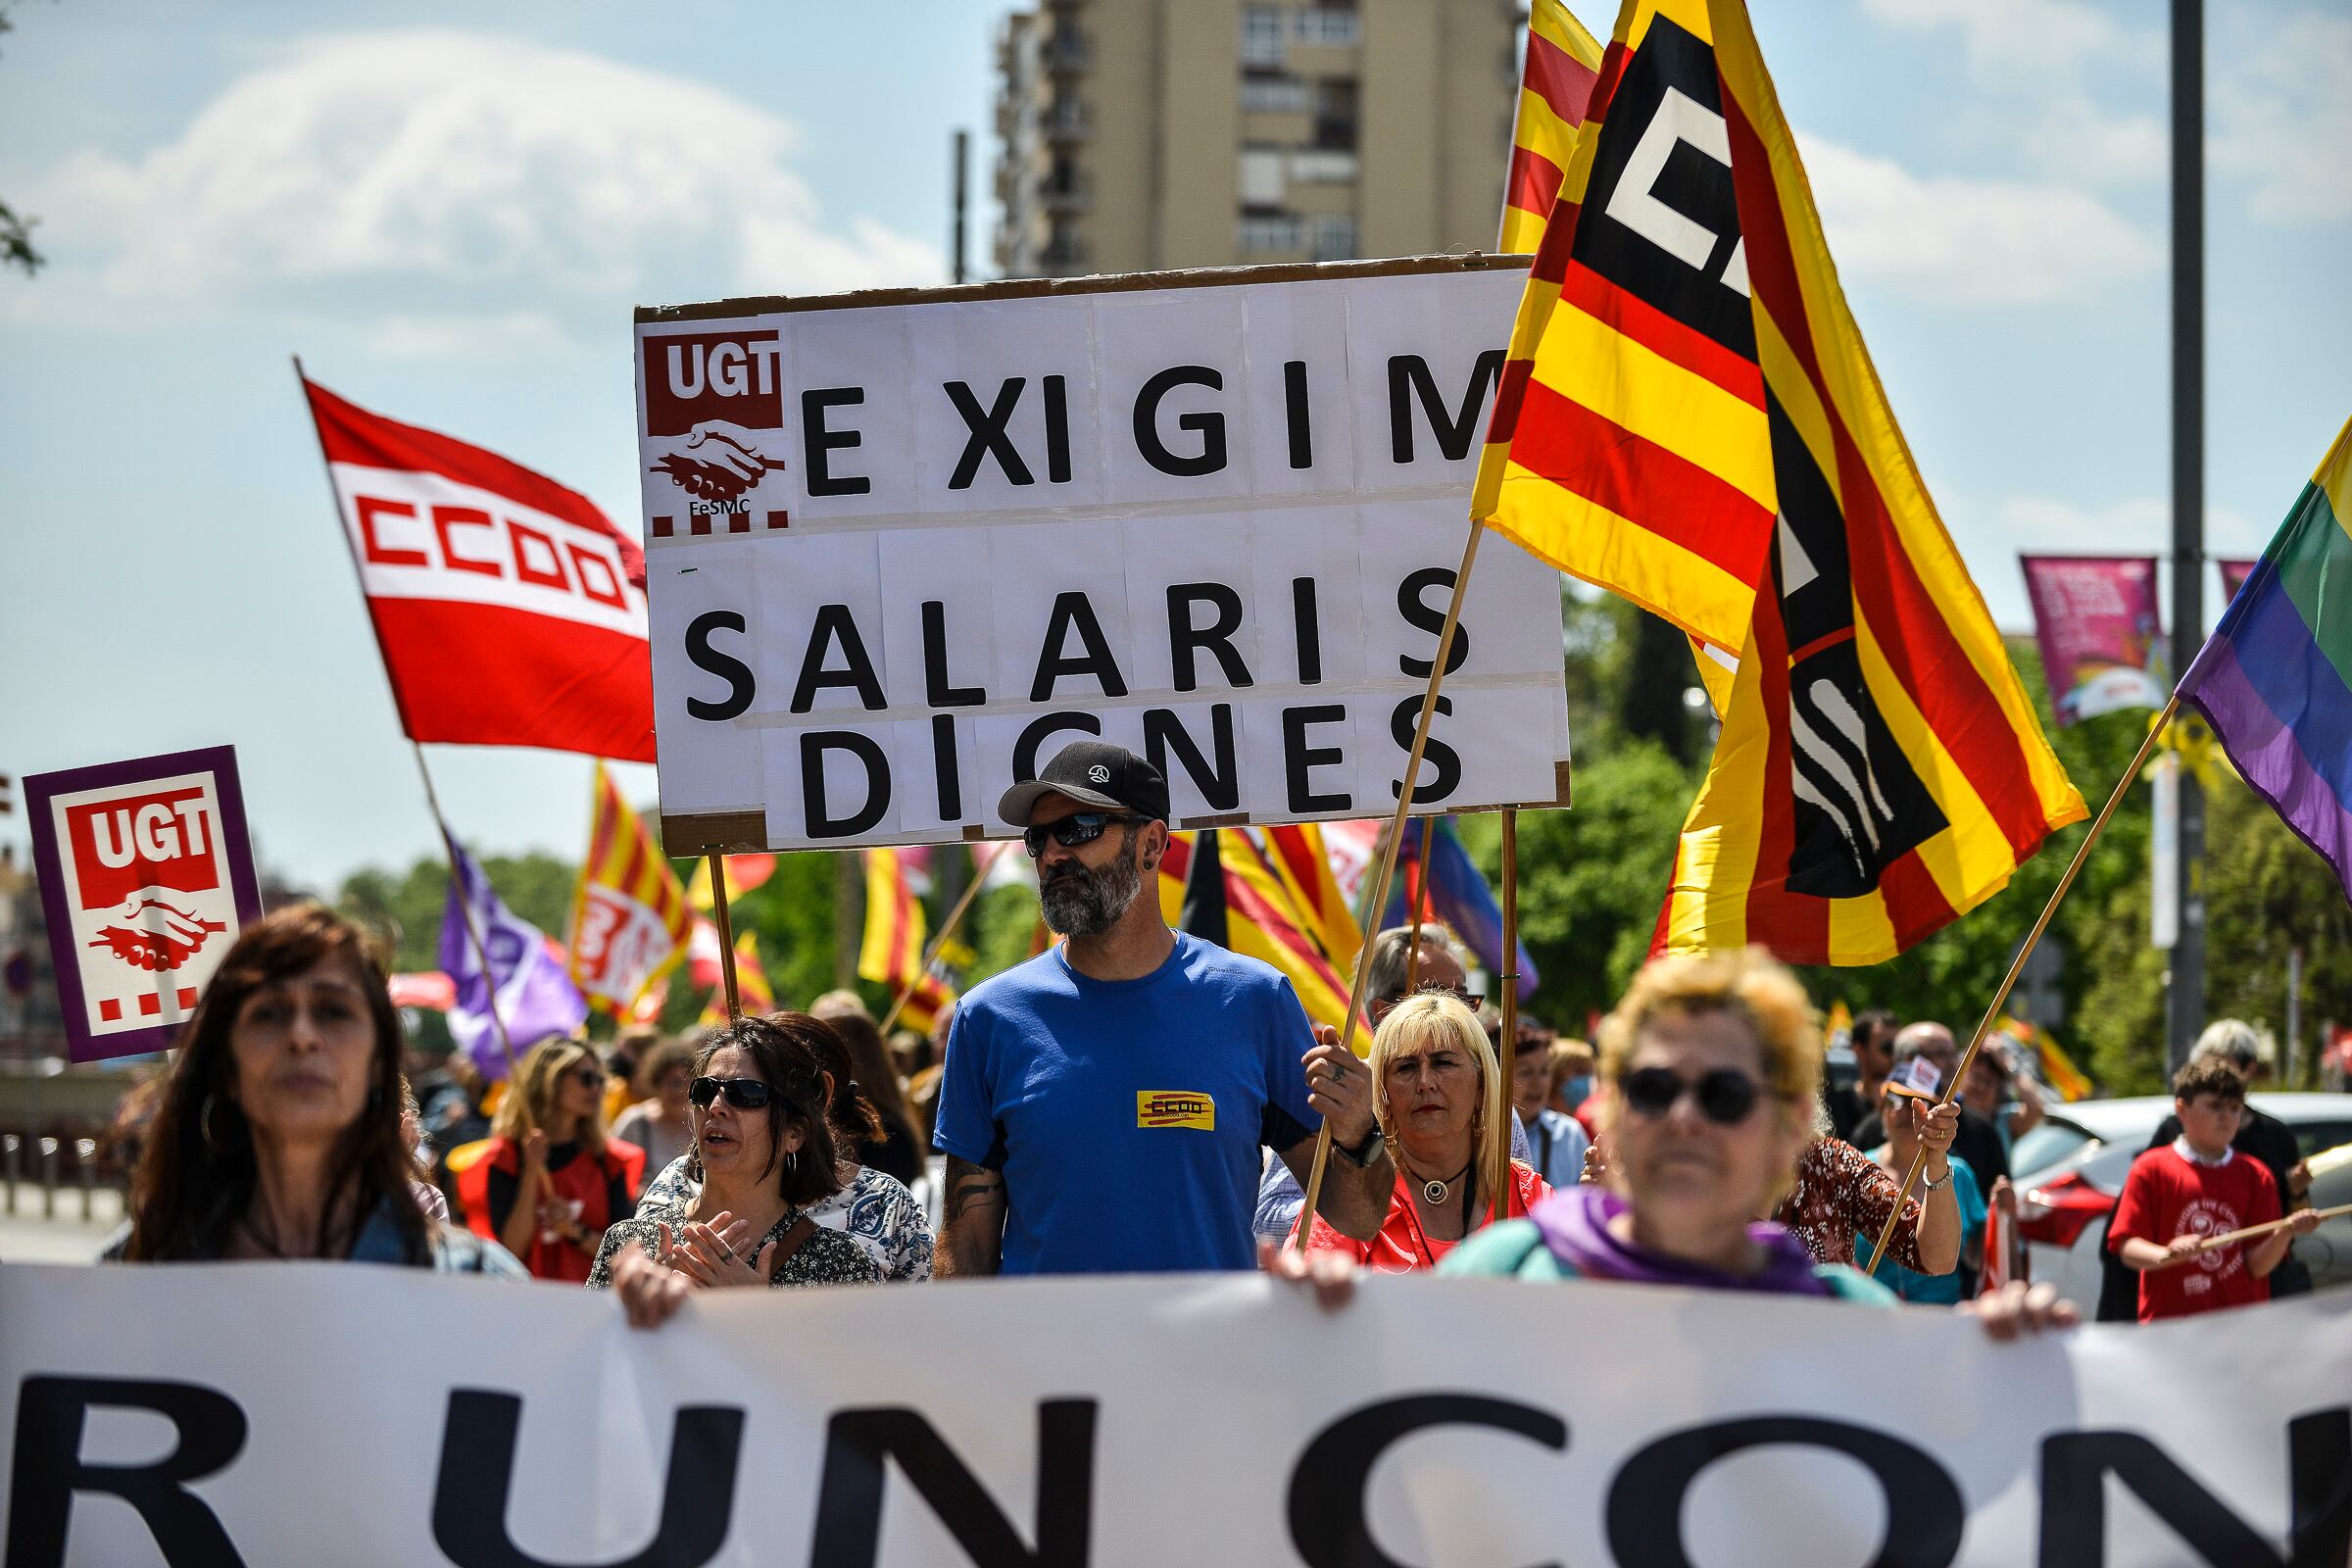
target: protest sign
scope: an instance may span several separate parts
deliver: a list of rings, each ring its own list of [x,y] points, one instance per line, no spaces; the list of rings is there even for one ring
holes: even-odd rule
[[[670,853],[933,842],[1005,835],[997,797],[1075,735],[1098,734],[1153,759],[1168,776],[1179,827],[1363,816],[1394,804],[1453,580],[1474,466],[1525,263],[1436,258],[725,303],[638,313],[640,436],[664,843]],[[1415,804],[1434,810],[1565,804],[1568,755],[1558,574],[1500,539],[1474,578]]]
[[[2352,1516],[2352,1296],[2337,1294],[2151,1326],[2086,1328],[2003,1347],[1953,1313],[1625,1285],[1373,1278],[1336,1314],[1258,1275],[700,1294],[663,1329],[631,1331],[608,1295],[360,1265],[235,1264],[86,1269],[0,1266],[0,1431],[8,1445],[5,1559],[15,1568],[232,1563],[747,1565],[1428,1564],[2028,1565],[2342,1562]],[[1928,1370],[1922,1377],[1855,1376],[1858,1345],[1871,1365]]]
[[[2152,662],[2160,657],[2155,558],[2061,557],[2025,555],[2020,557],[2035,617],[2036,634],[2054,711],[2060,725],[2130,707],[2161,708],[2170,693],[2152,671]]]
[[[24,780],[37,872],[71,1059],[91,1060],[158,1051],[171,1046],[223,955],[262,908],[232,747],[218,747],[28,776]]]

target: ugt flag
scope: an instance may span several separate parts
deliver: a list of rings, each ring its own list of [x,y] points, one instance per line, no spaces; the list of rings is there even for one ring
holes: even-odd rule
[[[651,763],[656,759],[642,550],[584,496],[492,452],[368,413],[305,379],[304,384],[405,733],[416,741],[537,747]]]
[[[517,1059],[532,1045],[551,1037],[569,1036],[587,1020],[587,1004],[542,931],[509,911],[477,863],[464,851],[444,824],[442,829],[454,874],[437,950],[440,965],[455,985],[455,1000],[447,1014],[451,1033],[488,1080],[507,1076],[509,1046]],[[504,1044],[490,1013],[494,1005],[504,1028]],[[478,937],[487,969],[475,951]]]

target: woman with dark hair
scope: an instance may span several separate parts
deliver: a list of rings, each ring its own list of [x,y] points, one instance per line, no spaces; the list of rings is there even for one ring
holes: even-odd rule
[[[132,1183],[128,1223],[103,1255],[124,1262],[324,1257],[522,1278],[522,1267],[501,1247],[427,1217],[412,1187],[414,1153],[402,1135],[401,1034],[382,969],[358,929],[319,905],[306,904],[274,912],[243,931],[215,973],[184,1031]]]
[[[769,1018],[747,1017],[710,1036],[695,1058],[689,1097],[692,1141],[686,1160],[696,1191],[675,1200],[641,1204],[636,1217],[609,1226],[586,1282],[592,1290],[619,1285],[634,1322],[668,1315],[679,1295],[674,1287],[663,1290],[648,1270],[667,1269],[695,1287],[781,1287],[875,1281],[880,1271],[849,1239],[815,1225],[807,1210],[841,1187],[834,1132],[824,1111],[824,1086],[811,1044],[824,1027],[806,1014],[786,1013]],[[656,1314],[640,1311],[649,1297],[669,1302]]]
[[[932,1232],[926,1215],[905,1185],[888,1173],[858,1163],[849,1153],[859,1139],[880,1137],[882,1124],[873,1104],[864,1098],[847,1047],[832,1024],[810,1013],[781,1012],[766,1015],[769,1022],[803,1028],[821,1074],[835,1148],[842,1152],[838,1191],[809,1207],[808,1217],[819,1227],[843,1233],[877,1262],[887,1283],[927,1281],[931,1277]],[[682,1202],[692,1198],[699,1183],[681,1157],[647,1186],[640,1206]]]
[[[857,1099],[862,1102],[851,1116],[869,1120],[882,1129],[878,1137],[860,1135],[855,1153],[860,1164],[883,1172],[910,1187],[922,1175],[926,1152],[906,1107],[890,1052],[874,1020],[862,1008],[833,1007],[820,1001],[813,1013],[832,1028],[845,1046]]]

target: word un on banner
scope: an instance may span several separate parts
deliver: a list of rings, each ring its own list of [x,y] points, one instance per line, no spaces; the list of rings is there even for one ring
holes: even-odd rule
[[[1071,738],[1100,735],[1152,759],[1168,777],[1178,826],[1345,818],[1388,809],[1396,801],[1461,552],[1474,468],[1523,274],[1517,266],[1446,260],[1080,280],[1070,284],[760,302],[640,313],[638,365],[649,590],[665,846],[670,850],[930,842],[1008,834],[995,802]],[[1471,581],[1416,799],[1433,810],[1565,804],[1569,748],[1558,575],[1502,539],[1488,540]]]

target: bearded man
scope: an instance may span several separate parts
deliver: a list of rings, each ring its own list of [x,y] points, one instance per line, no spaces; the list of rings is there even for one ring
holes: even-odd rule
[[[1043,919],[1066,941],[975,988],[958,1003],[947,1043],[934,1143],[948,1157],[944,1221],[935,1246],[935,1276],[1246,1269],[1253,1263],[1250,1219],[1264,1145],[1305,1180],[1320,1121],[1331,1119],[1334,1144],[1318,1212],[1350,1238],[1371,1238],[1384,1218],[1396,1175],[1375,1124],[1369,1070],[1326,1029],[1319,1040],[1288,980],[1269,965],[1168,928],[1156,893],[1156,871],[1168,844],[1169,790],[1158,768],[1116,745],[1073,743],[1001,799],[999,816],[1021,828],[1038,869]]]

